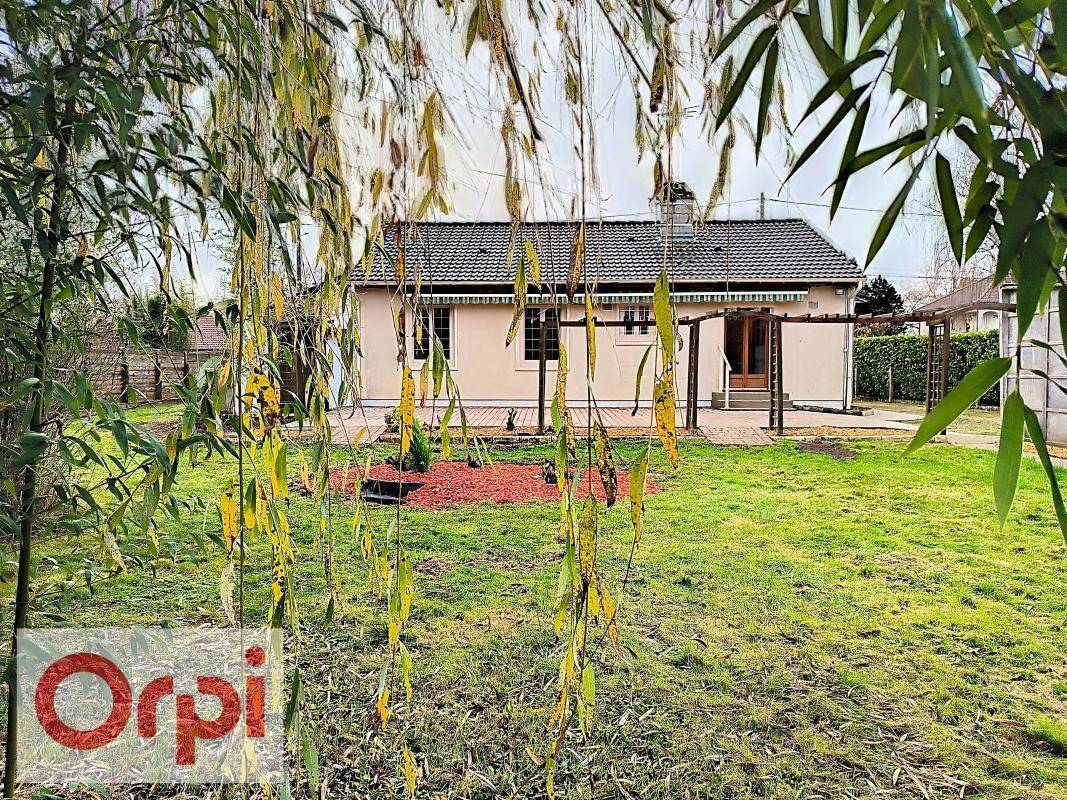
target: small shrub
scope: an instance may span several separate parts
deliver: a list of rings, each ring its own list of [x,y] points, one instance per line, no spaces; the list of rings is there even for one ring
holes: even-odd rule
[[[420,421],[416,419],[413,424],[412,439],[408,455],[411,469],[417,472],[424,473],[429,470],[431,459],[431,448],[429,440]]]
[[[386,413],[384,420],[385,425],[388,431],[394,433],[399,432],[401,419],[401,416],[399,407],[394,407]]]

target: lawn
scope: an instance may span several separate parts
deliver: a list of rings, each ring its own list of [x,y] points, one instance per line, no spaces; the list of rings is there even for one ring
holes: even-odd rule
[[[648,526],[628,586],[620,586],[631,541],[625,501],[604,516],[599,564],[616,594],[627,657],[622,660],[599,635],[596,721],[588,740],[572,734],[556,781],[567,798],[1067,797],[1067,602],[1063,590],[1065,553],[1039,466],[1025,459],[1017,504],[1004,532],[996,526],[990,487],[994,454],[944,445],[931,446],[904,460],[898,443],[850,443],[856,457],[842,460],[786,442],[762,449],[733,449],[685,440],[677,472],[657,456],[651,472],[664,491],[647,499]],[[406,636],[415,658],[415,696],[410,707],[401,699],[384,737],[371,735],[371,708],[386,645],[383,610],[372,593],[344,501],[335,501],[333,518],[345,603],[331,624],[323,625],[321,552],[316,551],[311,501],[294,494],[289,512],[300,548],[297,575],[303,618],[288,651],[304,673],[308,721],[321,749],[322,778],[331,797],[403,797],[395,737],[401,729],[421,768],[420,797],[539,797],[559,654],[550,619],[560,560],[555,505],[475,506],[435,512],[403,510],[402,525],[417,571],[417,599]],[[211,508],[160,528],[165,557],[78,592],[57,610],[76,625],[223,622],[217,588],[222,559],[200,532],[220,527]],[[212,504],[235,466],[216,460],[192,468],[183,491]],[[261,545],[250,554],[250,617],[262,622],[269,592],[269,561]],[[500,458],[540,462],[547,451],[531,448],[498,454]],[[68,563],[84,551],[53,545],[51,554]],[[371,520],[382,533],[392,509],[374,509]],[[133,534],[123,549],[143,546]]]
[[[1000,428],[1000,412],[998,408],[980,407],[971,407],[953,422],[950,427],[952,432],[992,436],[999,436]],[[925,404],[907,401],[896,401],[890,402],[857,398],[856,404],[881,410],[917,415],[921,417],[925,415]]]

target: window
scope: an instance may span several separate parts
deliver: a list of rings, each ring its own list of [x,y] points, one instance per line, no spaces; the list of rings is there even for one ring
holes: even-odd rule
[[[623,329],[624,336],[633,336],[637,335],[646,336],[649,334],[649,322],[651,318],[650,307],[646,305],[629,305],[624,308],[622,313]]]
[[[542,319],[550,321],[558,321],[558,311],[554,308],[547,308],[543,309],[527,307],[525,311],[524,340],[524,360],[529,361],[540,361],[540,334]],[[559,327],[554,325],[546,328],[545,346],[546,360],[554,361],[559,359]]]
[[[430,334],[430,316],[429,309],[425,307],[419,307],[417,311],[417,320],[413,336],[413,357],[417,360],[426,360],[432,352],[432,346]],[[445,359],[451,359],[451,341],[450,308],[446,306],[434,306],[432,334],[439,340]]]

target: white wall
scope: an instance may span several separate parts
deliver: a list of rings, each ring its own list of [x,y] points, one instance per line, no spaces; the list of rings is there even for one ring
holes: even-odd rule
[[[538,362],[523,359],[522,330],[510,348],[504,342],[514,312],[510,305],[460,305],[452,307],[452,352],[450,364],[466,403],[502,402],[511,405],[536,405],[538,390]],[[851,325],[827,323],[787,323],[783,325],[783,386],[794,401],[840,407],[851,403]],[[360,300],[360,333],[364,357],[362,372],[363,398],[368,402],[394,403],[399,396],[401,379],[392,295],[385,289],[370,288]],[[624,337],[619,328],[597,328],[597,355],[593,394],[604,405],[632,405],[638,368],[647,346],[656,336],[652,329],[647,337]],[[701,323],[698,400],[709,405],[713,393],[723,389],[724,319],[718,318]],[[817,314],[848,313],[856,287],[849,287],[839,296],[833,286],[814,286],[803,302],[768,304],[774,313]],[[585,364],[586,358],[585,328],[564,327],[561,335],[569,356],[568,400],[584,401],[586,394]],[[680,325],[681,339],[676,370],[679,403],[686,397],[689,327]],[[675,307],[678,317],[694,317],[725,307],[721,304],[680,304]],[[646,403],[650,401],[655,370],[652,351],[643,376],[640,398]],[[596,312],[601,319],[620,319],[622,305],[599,307]],[[548,362],[547,393],[551,398],[556,378],[555,362]],[[585,313],[581,306],[566,307],[563,318],[578,319]],[[411,357],[410,319],[406,346]],[[413,370],[422,365],[412,360]]]

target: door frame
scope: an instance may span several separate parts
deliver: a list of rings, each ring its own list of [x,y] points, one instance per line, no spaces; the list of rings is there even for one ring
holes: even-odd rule
[[[769,374],[767,368],[769,364],[769,352],[770,337],[765,330],[763,346],[765,353],[764,364],[766,370],[762,373],[749,373],[748,368],[750,361],[751,340],[753,324],[757,322],[770,326],[766,319],[754,317],[745,315],[740,318],[742,323],[741,370],[737,371],[731,370],[729,374],[730,389],[750,389],[769,390]],[[730,328],[729,319],[724,327],[724,344],[726,346]]]

